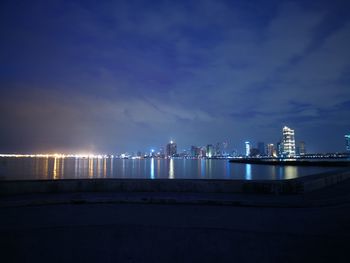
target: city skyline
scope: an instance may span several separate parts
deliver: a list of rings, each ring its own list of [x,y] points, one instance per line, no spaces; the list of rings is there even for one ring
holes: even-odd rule
[[[141,156],[146,155],[153,156],[161,154],[166,157],[171,157],[179,153],[187,153],[192,156],[192,151],[204,151],[204,154],[198,153],[197,156],[209,157],[222,156],[244,156],[249,157],[258,155],[262,156],[277,157],[279,156],[290,157],[298,156],[306,154],[305,140],[295,140],[295,130],[285,126],[282,127],[279,139],[275,137],[275,142],[271,141],[267,142],[260,139],[244,141],[237,145],[230,144],[228,140],[216,142],[215,148],[213,142],[198,144],[191,144],[186,146],[178,147],[177,140],[171,139],[167,142],[157,146],[153,145],[142,149],[139,147],[136,149],[118,150],[114,149],[113,151],[105,152],[96,152],[80,150],[76,151],[44,151],[40,152],[36,151],[19,152],[19,151],[8,152],[2,151],[0,154],[5,155],[36,155],[41,156],[50,155],[93,156],[99,156],[109,154],[116,154],[121,155],[130,154],[133,156]],[[324,152],[308,151],[307,154],[330,153],[345,153],[350,152],[350,137],[349,133],[344,135],[345,140],[343,149],[332,152]]]
[[[68,0],[47,1],[39,0],[18,2],[5,0],[0,3],[0,32],[3,37],[0,43],[0,113],[0,152],[90,152],[139,151],[162,146],[172,138],[178,142],[179,149],[222,142],[227,142],[242,153],[246,140],[276,144],[281,137],[279,127],[290,126],[297,132],[296,141],[306,141],[308,152],[340,152],[344,150],[344,134],[349,134],[350,98],[350,51],[350,18],[348,13],[350,2],[344,0],[322,1],[243,1],[214,0],[192,1],[143,1],[129,0],[96,2],[92,1]]]

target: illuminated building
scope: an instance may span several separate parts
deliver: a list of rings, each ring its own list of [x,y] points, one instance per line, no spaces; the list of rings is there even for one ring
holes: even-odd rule
[[[278,156],[282,156],[283,154],[283,142],[282,144],[281,139],[278,143],[277,141],[276,148],[277,154]]]
[[[160,147],[159,153],[159,157],[164,158],[165,156],[165,154],[164,147]]]
[[[191,146],[191,157],[198,158],[200,154],[200,148],[196,146]]]
[[[210,144],[206,146],[206,157],[210,158],[213,157],[214,153],[214,148],[212,144]]]
[[[267,144],[267,155],[270,157],[274,157],[276,155],[276,151],[274,145],[275,144]]]
[[[222,154],[221,147],[221,143],[219,142],[217,142],[215,151],[215,155],[217,156],[221,156]]]
[[[283,155],[289,157],[294,157],[296,153],[295,152],[295,137],[294,130],[289,128],[290,127],[285,126],[283,129],[283,143],[282,141],[283,147],[282,145],[283,151]]]
[[[263,142],[258,142],[257,147],[257,148],[259,151],[260,156],[265,156],[266,154],[265,143]]]
[[[259,154],[259,149],[257,148],[251,148],[250,151],[250,157],[257,157]]]
[[[171,157],[175,156],[177,153],[177,144],[175,142],[171,141],[166,145],[166,157],[170,158]]]
[[[222,143],[222,152],[223,156],[227,156],[228,154],[227,150],[228,152],[228,142],[226,141]]]
[[[250,152],[251,146],[250,148],[250,143],[251,142],[247,141],[245,143],[245,156],[248,157],[250,156]]]
[[[206,157],[206,147],[200,147],[199,150],[199,157],[203,158]]]
[[[345,134],[346,151],[350,152],[350,134],[346,135]]]

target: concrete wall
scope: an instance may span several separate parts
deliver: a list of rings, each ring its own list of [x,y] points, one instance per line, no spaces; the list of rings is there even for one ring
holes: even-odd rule
[[[49,193],[72,192],[180,192],[221,193],[248,193],[271,194],[297,194],[311,191],[333,185],[345,180],[350,179],[350,170],[345,171],[319,174],[288,180],[273,180],[258,181],[250,180],[209,180],[175,179],[87,179],[43,180],[11,181],[0,181],[0,195],[10,195],[34,193]]]

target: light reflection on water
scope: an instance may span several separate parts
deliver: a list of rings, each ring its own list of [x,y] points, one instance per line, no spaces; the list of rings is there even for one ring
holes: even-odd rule
[[[285,169],[285,179],[291,179],[297,177],[297,167],[295,166],[287,166],[283,169]]]
[[[151,179],[152,179],[156,178],[154,176],[154,158],[151,158],[151,164],[150,175]]]
[[[206,163],[204,159],[200,159],[199,162],[200,160],[201,170],[201,176],[204,180],[206,174],[205,171],[206,173],[205,168],[205,163]]]
[[[231,165],[228,161],[226,164],[225,174],[225,178],[226,178],[230,179],[228,178],[230,175],[230,165]]]
[[[110,173],[113,174],[113,163],[114,159],[110,159]],[[106,175],[107,177],[107,174]]]
[[[58,158],[54,158],[54,162],[53,173],[53,179],[58,179],[57,170],[57,168],[58,164],[57,166],[58,160]]]
[[[251,164],[247,164],[245,165],[246,169],[246,174],[245,179],[248,180],[252,180],[251,168]]]
[[[97,178],[144,178],[155,179],[159,178],[168,179],[184,178],[189,179],[228,179],[265,180],[290,179],[298,177],[338,169],[336,168],[303,167],[289,166],[284,166],[258,165],[229,163],[228,160],[202,159],[158,159],[154,158],[148,159],[98,159],[88,158],[84,159],[74,158],[0,158],[0,180],[51,179]]]
[[[174,164],[174,160],[172,159],[170,159],[169,166],[169,179],[173,179],[175,178],[174,175],[174,169],[175,171]]]

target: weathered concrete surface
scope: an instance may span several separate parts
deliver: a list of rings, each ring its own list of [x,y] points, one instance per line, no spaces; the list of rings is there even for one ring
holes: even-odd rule
[[[93,193],[34,194],[2,197],[0,201],[0,236],[1,262],[230,262],[349,262],[350,252],[348,248],[350,241],[350,179],[342,183],[320,190],[299,195],[286,195],[282,196],[247,194],[153,193],[134,193],[130,192],[118,193]],[[229,204],[225,203],[195,202],[203,200],[238,201]],[[165,204],[147,201],[155,200],[176,200]],[[134,200],[136,202],[122,203],[117,200]],[[248,201],[248,207],[239,201]],[[143,200],[147,203],[136,203]]]
[[[0,195],[12,195],[34,193],[53,193],[76,192],[186,192],[209,193],[254,193],[277,194],[295,194],[307,192],[323,188],[343,181],[350,178],[350,169],[335,172],[331,172],[307,176],[294,179],[284,180],[214,180],[166,179],[156,179],[152,180],[146,179],[108,179],[48,180],[10,181],[0,181]]]

